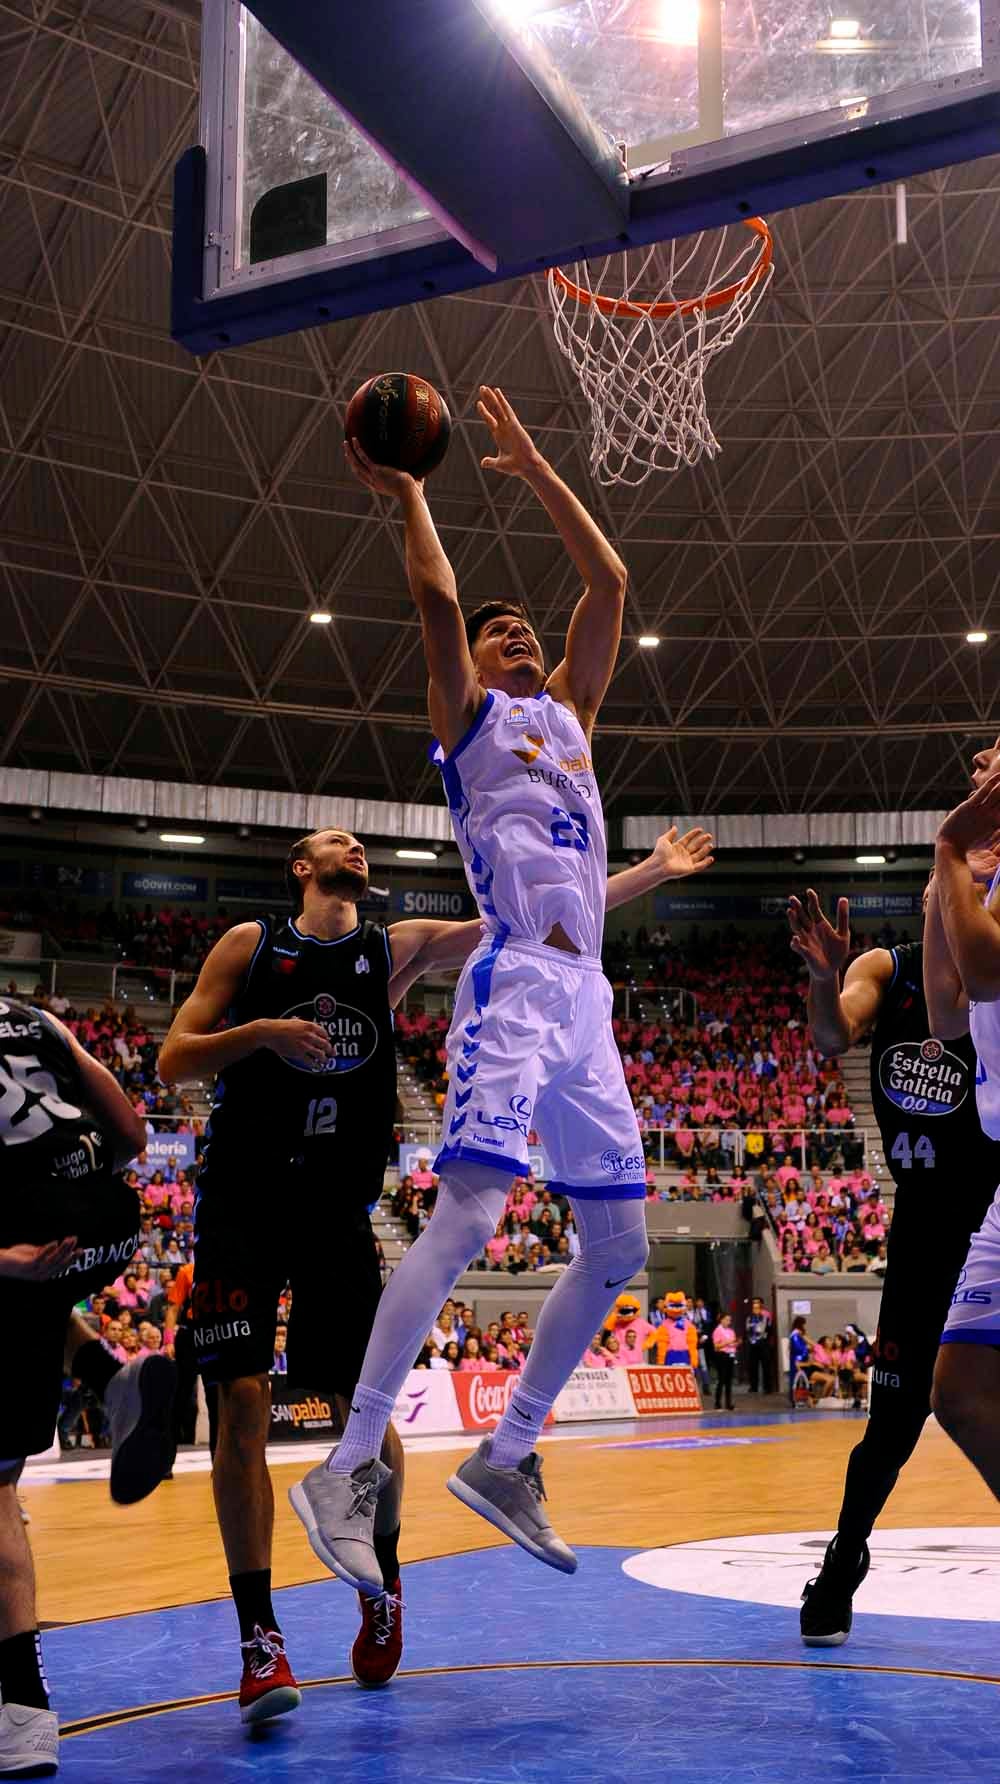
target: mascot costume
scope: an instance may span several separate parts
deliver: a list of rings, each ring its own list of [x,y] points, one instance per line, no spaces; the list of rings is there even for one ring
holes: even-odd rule
[[[669,1291],[665,1297],[666,1316],[661,1325],[652,1329],[652,1334],[643,1340],[648,1360],[662,1366],[689,1366],[697,1376],[698,1366],[698,1335],[696,1326],[686,1313],[686,1299],[681,1291]]]
[[[623,1351],[625,1347],[626,1332],[636,1333],[636,1363],[642,1362],[644,1349],[650,1338],[657,1330],[642,1314],[640,1304],[633,1294],[625,1292],[618,1296],[605,1320],[602,1332],[602,1342],[609,1335],[617,1337]]]

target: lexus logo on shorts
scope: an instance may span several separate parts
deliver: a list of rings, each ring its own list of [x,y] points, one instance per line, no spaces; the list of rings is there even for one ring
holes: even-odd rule
[[[304,1065],[290,1059],[284,1062],[293,1069],[322,1075],[341,1074],[357,1069],[372,1058],[378,1048],[378,1032],[374,1022],[366,1013],[337,1000],[331,994],[322,993],[285,1011],[282,1020],[297,1018],[317,1023],[325,1030],[333,1049],[331,1055],[316,1066]]]
[[[522,1094],[509,1098],[509,1106],[513,1114],[525,1120],[530,1116],[532,1107],[531,1100]]]

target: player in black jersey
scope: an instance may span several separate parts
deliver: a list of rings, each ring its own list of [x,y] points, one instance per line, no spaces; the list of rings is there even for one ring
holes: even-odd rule
[[[146,1127],[111,1076],[53,1016],[7,998],[0,1002],[0,1155],[3,1173],[0,1203],[0,1352],[7,1362],[0,1407],[0,1773],[54,1771],[58,1763],[58,1731],[42,1669],[34,1596],[34,1569],[15,1494],[25,1459],[49,1447],[55,1429],[65,1366],[104,1398],[113,1428],[111,1494],[122,1503],[141,1499],[159,1482],[168,1459],[174,1364],[163,1356],[150,1356],[122,1367],[73,1309],[78,1301],[113,1278],[131,1259],[138,1240],[140,1204],[119,1173],[146,1143]]]
[[[839,900],[836,929],[826,919],[814,890],[789,903],[792,945],[809,970],[808,1011],[813,1038],[821,1053],[838,1056],[865,1038],[871,1041],[871,1095],[886,1160],[897,1188],[870,1383],[870,1413],[863,1438],[851,1454],[836,1535],[828,1547],[819,1577],[805,1587],[800,1622],[805,1645],[843,1644],[851,1628],[853,1598],[870,1565],[867,1539],[917,1441],[930,1411],[931,1388],[939,1341],[973,1233],[979,1228],[1000,1177],[1000,1145],[984,1137],[975,1108],[976,1055],[960,1016],[931,1032],[923,982],[924,953],[948,962],[947,945],[931,884],[924,893],[924,942],[872,949],[852,961],[840,989],[840,975],[850,951],[848,900]]]
[[[397,1100],[391,1008],[425,971],[460,966],[480,940],[481,923],[401,922],[388,929],[358,921],[356,904],[368,888],[364,846],[348,832],[325,829],[294,844],[286,867],[296,916],[276,929],[263,920],[237,925],[212,950],[161,1051],[159,1069],[164,1081],[219,1075],[196,1204],[191,1337],[204,1380],[219,1386],[219,1427],[212,1482],[245,1656],[240,1698],[242,1719],[254,1723],[296,1708],[301,1701],[271,1603],[273,1496],[265,1458],[277,1300],[287,1280],[294,1293],[287,1348],[289,1376],[334,1397],[341,1420],[347,1416],[382,1288],[369,1212],[382,1193]],[[359,1684],[386,1684],[400,1662],[401,1636],[398,1553],[403,1450],[391,1425],[382,1458],[395,1477],[379,1495],[374,1539],[386,1592],[361,1601],[363,1624],[350,1659]],[[700,830],[678,840],[670,830],[645,861],[609,881],[609,910],[671,877],[698,871],[710,858],[710,841]]]

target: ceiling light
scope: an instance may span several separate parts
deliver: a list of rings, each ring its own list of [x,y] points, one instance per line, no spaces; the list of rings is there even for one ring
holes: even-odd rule
[[[639,648],[650,649],[658,647],[660,643],[659,637],[654,635],[641,635],[638,639]]]
[[[886,858],[884,854],[878,853],[871,854],[860,854],[855,858],[858,865],[870,866],[885,865]]]
[[[858,38],[860,34],[860,24],[858,20],[849,18],[838,18],[832,20],[830,26],[830,37],[839,40],[853,40]]]
[[[412,849],[402,848],[395,851],[397,858],[402,860],[421,861],[437,861],[437,854],[432,850]]]
[[[493,0],[495,9],[501,17],[516,25],[526,24],[540,11],[545,9],[543,0]]]
[[[657,33],[661,40],[677,47],[697,47],[699,40],[699,0],[660,0],[657,28]]]
[[[332,615],[329,611],[323,610],[315,610],[309,614],[309,622],[315,625],[329,625],[332,621]]]
[[[164,843],[194,846],[203,845],[206,839],[203,835],[184,833],[160,833],[159,840]]]
[[[988,635],[986,631],[980,630],[971,630],[966,635],[966,642],[976,645],[983,644],[988,641]]]

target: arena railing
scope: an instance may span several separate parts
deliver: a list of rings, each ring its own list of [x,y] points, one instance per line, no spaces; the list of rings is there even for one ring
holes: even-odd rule
[[[0,966],[0,976],[7,985],[13,984],[20,995],[30,998],[42,991],[49,996],[58,994],[67,997],[78,1011],[110,1002],[138,1007],[151,1004],[174,1006],[185,999],[196,983],[197,971],[140,965],[123,961],[114,962],[66,957],[44,958],[30,963],[10,961]]]

